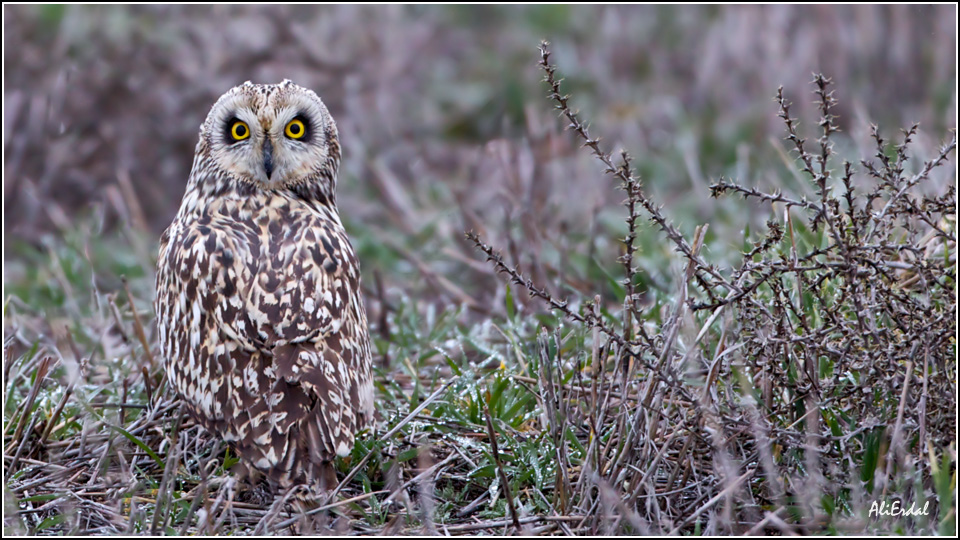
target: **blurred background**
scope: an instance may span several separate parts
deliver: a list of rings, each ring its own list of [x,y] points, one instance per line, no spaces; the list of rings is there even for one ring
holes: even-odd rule
[[[537,257],[541,246],[587,238],[593,251],[597,231],[622,229],[622,195],[556,117],[537,65],[539,40],[549,40],[567,91],[607,150],[628,149],[647,187],[684,232],[710,220],[713,235],[763,223],[766,210],[746,213],[740,200],[712,201],[707,186],[722,174],[748,184],[812,193],[788,156],[773,97],[782,84],[805,135],[816,136],[811,74],[819,71],[834,79],[845,154],[854,162],[873,153],[867,125],[875,121],[890,139],[912,122],[920,122],[917,157],[928,160],[956,118],[956,6],[619,6],[615,7],[565,6],[236,6],[4,6],[4,199],[5,261],[18,260],[83,219],[95,219],[97,231],[136,229],[153,242],[175,213],[188,176],[199,126],[218,95],[246,80],[269,84],[287,78],[318,92],[339,124],[344,150],[338,201],[347,227],[372,266],[403,274],[390,261],[400,259],[413,276],[455,261],[470,268],[477,257],[462,232],[472,228],[513,249],[513,258]],[[658,254],[653,230],[645,247],[647,255]],[[937,172],[951,183],[953,167]]]

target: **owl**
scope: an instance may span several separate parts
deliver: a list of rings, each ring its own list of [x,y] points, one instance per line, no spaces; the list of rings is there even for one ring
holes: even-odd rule
[[[335,486],[336,476],[330,461],[351,452],[358,432],[372,427],[374,412],[370,343],[361,291],[359,263],[337,212],[335,190],[341,151],[336,124],[317,94],[286,80],[274,85],[245,83],[228,91],[215,103],[201,127],[185,194],[177,215],[161,237],[158,263],[156,304],[161,350],[167,377],[189,413],[202,426],[232,446],[249,472],[260,471],[275,487],[301,487],[318,494]]]

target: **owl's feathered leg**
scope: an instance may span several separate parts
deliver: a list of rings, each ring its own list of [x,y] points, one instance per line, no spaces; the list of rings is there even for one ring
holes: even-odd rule
[[[241,501],[259,506],[265,506],[270,504],[278,494],[275,484],[254,468],[250,467],[245,463],[241,461],[234,465],[230,472],[235,474],[236,478],[250,488],[248,489],[241,489]]]
[[[244,492],[243,502],[248,502],[260,506],[265,506],[275,499],[277,495],[273,486],[266,479],[262,479],[255,483],[251,483],[250,489]]]
[[[319,490],[325,495],[333,491],[338,486],[339,482],[334,465],[331,461],[324,461],[317,467],[319,478]]]
[[[317,511],[326,501],[328,496],[338,485],[336,470],[331,461],[321,461],[308,463],[305,473],[309,483],[300,486],[292,503],[294,512],[303,516],[297,528],[299,534],[309,534],[330,529],[329,517],[327,511]]]

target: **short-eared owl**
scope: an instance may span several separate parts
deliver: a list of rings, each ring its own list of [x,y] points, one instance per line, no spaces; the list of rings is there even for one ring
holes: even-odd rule
[[[156,300],[161,350],[169,380],[196,421],[231,445],[248,466],[260,471],[279,487],[302,485],[312,491],[329,489],[333,471],[329,461],[352,451],[356,433],[372,425],[374,412],[370,344],[361,292],[359,263],[339,217],[334,195],[341,154],[337,126],[315,92],[286,81],[276,85],[244,84],[231,89],[215,103],[201,127],[192,168],[179,212],[160,240]]]

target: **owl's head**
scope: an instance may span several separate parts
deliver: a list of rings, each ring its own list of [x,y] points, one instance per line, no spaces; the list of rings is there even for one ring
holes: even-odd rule
[[[201,127],[198,155],[207,171],[211,166],[221,177],[214,181],[234,184],[246,191],[292,190],[332,202],[341,153],[336,124],[321,99],[312,91],[285,80],[279,84],[266,85],[247,82],[231,89],[218,99]]]

